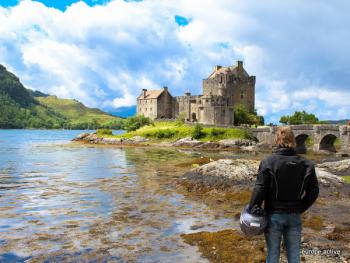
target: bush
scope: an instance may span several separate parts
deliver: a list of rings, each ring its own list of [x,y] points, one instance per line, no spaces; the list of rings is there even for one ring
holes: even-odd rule
[[[212,137],[216,137],[221,136],[225,134],[225,131],[221,129],[213,128],[212,128],[210,132],[210,134]]]
[[[234,124],[237,125],[247,124],[250,125],[262,125],[264,124],[264,120],[263,116],[259,116],[256,111],[252,112],[250,112],[246,109],[244,105],[240,104],[238,104],[234,106]]]
[[[113,135],[112,130],[108,129],[98,129],[97,131],[97,135]]]
[[[203,126],[199,124],[196,124],[192,133],[192,138],[197,139],[199,139],[205,136],[205,133],[203,131]]]
[[[166,138],[171,138],[177,134],[177,131],[176,131],[169,129],[163,129],[165,130],[160,130],[156,131],[154,135],[159,139]]]
[[[128,131],[126,132],[134,131],[142,127],[143,126],[153,124],[152,120],[149,118],[142,115],[136,115],[138,116],[128,117],[124,122],[124,129]]]

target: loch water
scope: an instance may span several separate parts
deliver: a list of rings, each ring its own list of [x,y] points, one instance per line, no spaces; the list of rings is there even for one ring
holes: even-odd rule
[[[77,143],[71,141],[77,134],[87,131],[48,130],[0,130],[0,262],[207,262],[200,255],[196,247],[189,246],[182,241],[180,234],[206,230],[213,231],[230,228],[237,228],[237,220],[222,215],[222,211],[216,211],[197,200],[187,198],[176,190],[176,179],[191,167],[191,162],[202,157],[200,153],[170,149],[142,148],[131,147],[125,148],[97,146]]]

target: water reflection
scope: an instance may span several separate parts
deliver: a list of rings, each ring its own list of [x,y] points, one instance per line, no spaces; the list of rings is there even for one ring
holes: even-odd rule
[[[108,147],[95,147],[73,144],[68,141],[76,135],[67,133],[63,136],[59,131],[13,131],[0,131],[0,212],[0,261],[64,261],[87,260],[123,262],[146,262],[203,261],[194,247],[184,244],[179,236],[180,233],[198,231],[190,227],[197,224],[202,229],[232,227],[233,221],[219,221],[215,213],[200,203],[188,200],[173,190],[176,178],[182,174],[186,168],[175,166],[180,162],[186,162],[199,156],[189,153],[182,153],[172,150],[166,150],[131,148],[123,149]]]
[[[222,157],[238,158],[245,157],[259,159],[261,155],[226,152],[214,154],[166,149],[119,148],[104,146],[92,146],[70,143],[70,139],[75,137],[80,131],[0,131],[0,261],[10,262],[53,261],[57,262],[68,261],[157,262],[203,262],[196,248],[184,244],[179,234],[206,230],[215,231],[230,228],[237,228],[237,221],[223,216],[223,211],[208,208],[204,203],[186,198],[175,190],[176,179],[189,169],[192,162],[202,157]]]

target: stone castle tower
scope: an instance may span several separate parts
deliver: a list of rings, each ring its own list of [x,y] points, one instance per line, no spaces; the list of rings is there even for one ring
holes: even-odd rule
[[[148,90],[144,89],[142,93],[137,99],[137,114],[142,114],[153,119],[157,119],[166,118],[170,119],[178,117],[181,113],[187,121],[198,122],[204,124],[226,126],[233,125],[234,120],[233,107],[237,104],[242,104],[252,113],[255,108],[255,76],[251,76],[245,71],[242,61],[237,61],[237,65],[227,67],[215,66],[213,71],[208,78],[203,80],[203,95],[192,95],[187,91],[184,96],[172,96],[166,87],[160,90]]]

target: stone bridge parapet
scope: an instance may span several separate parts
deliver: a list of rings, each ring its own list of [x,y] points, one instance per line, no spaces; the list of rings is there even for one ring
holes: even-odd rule
[[[350,153],[350,126],[342,125],[292,125],[290,126],[294,133],[297,144],[296,150],[300,153],[305,153],[308,147],[312,149],[317,152],[322,150],[334,152],[339,151]],[[269,127],[262,127],[250,129],[252,133],[260,143],[270,145],[272,146],[274,143],[274,139],[277,128],[278,127],[274,126]]]

